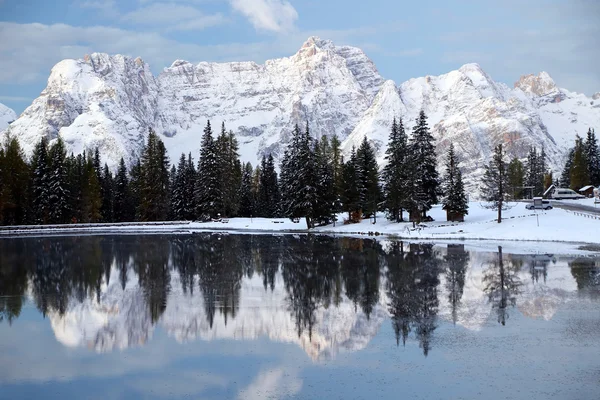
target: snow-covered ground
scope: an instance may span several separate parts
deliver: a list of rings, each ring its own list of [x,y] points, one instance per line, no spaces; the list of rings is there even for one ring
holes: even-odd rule
[[[384,213],[379,213],[375,224],[370,220],[364,220],[359,223],[344,225],[343,220],[347,214],[339,214],[337,223],[315,228],[313,232],[327,234],[358,235],[383,235],[396,238],[433,241],[460,240],[491,240],[583,243],[600,244],[600,216],[594,215],[584,212],[578,213],[556,208],[546,211],[527,210],[524,203],[511,203],[511,208],[503,212],[503,223],[497,224],[495,211],[484,207],[483,203],[471,201],[468,215],[462,223],[445,221],[445,214],[440,205],[435,206],[429,213],[436,221],[423,223],[415,228],[412,223],[396,223],[386,220]],[[26,234],[30,235],[98,233],[180,233],[185,234],[197,231],[254,232],[285,233],[306,231],[306,224],[304,218],[295,223],[285,218],[232,218],[224,221],[203,223],[195,222],[169,223],[164,225],[150,224],[88,224],[84,226],[70,225],[62,227],[27,227],[27,229],[0,230],[0,236]],[[576,201],[584,205],[594,206],[593,198]]]

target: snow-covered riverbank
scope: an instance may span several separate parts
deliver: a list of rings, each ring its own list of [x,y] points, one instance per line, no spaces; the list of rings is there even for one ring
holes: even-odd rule
[[[429,212],[435,221],[424,223],[414,229],[412,223],[396,223],[388,221],[383,213],[379,213],[376,224],[369,220],[364,220],[359,223],[343,225],[344,214],[340,214],[338,223],[315,228],[312,232],[348,235],[383,235],[401,238],[420,240],[493,240],[586,243],[600,244],[600,219],[592,218],[586,213],[577,213],[556,208],[546,211],[527,210],[524,203],[516,203],[509,209],[503,212],[503,221],[500,225],[496,221],[496,212],[486,208],[479,202],[471,202],[469,212],[463,223],[454,223],[445,221],[445,212],[437,205]],[[122,233],[134,234],[139,233],[187,233],[206,230],[244,232],[268,232],[295,233],[306,232],[306,225],[303,219],[296,223],[284,218],[232,218],[221,222],[171,222],[164,224],[95,224],[42,227],[21,227],[10,230],[0,230],[0,236],[27,235]],[[593,202],[586,199],[581,202],[593,206]]]

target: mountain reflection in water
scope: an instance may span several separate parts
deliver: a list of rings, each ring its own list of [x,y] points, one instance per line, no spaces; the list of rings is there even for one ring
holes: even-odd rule
[[[550,320],[560,305],[574,298],[598,299],[600,291],[600,269],[596,260],[591,258],[567,259],[570,268],[553,268],[557,258],[544,255],[514,255],[503,253],[500,247],[496,253],[469,252],[461,245],[409,244],[397,241],[305,235],[262,236],[258,235],[195,234],[191,235],[51,237],[0,239],[0,322],[11,324],[19,317],[24,303],[31,302],[50,322],[57,340],[69,347],[87,346],[101,352],[141,345],[150,340],[157,324],[178,341],[225,339],[249,340],[266,337],[274,341],[298,343],[313,360],[331,359],[340,351],[355,351],[365,348],[387,319],[391,322],[397,345],[406,345],[407,341],[416,340],[425,356],[435,349],[436,330],[442,320],[477,331],[488,324],[508,325],[515,314]]]

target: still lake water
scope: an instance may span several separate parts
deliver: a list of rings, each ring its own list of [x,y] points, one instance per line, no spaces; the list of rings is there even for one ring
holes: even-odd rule
[[[598,399],[600,395],[600,259],[593,257],[473,251],[462,245],[433,245],[323,236],[198,234],[182,235],[53,237],[0,239],[0,399],[44,398],[48,399],[165,398],[228,399],[364,399],[390,398],[425,399]]]

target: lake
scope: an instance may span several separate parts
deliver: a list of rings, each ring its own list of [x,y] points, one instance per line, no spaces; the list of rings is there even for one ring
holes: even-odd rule
[[[246,235],[204,233],[185,235],[122,235],[0,238],[0,399],[95,399],[166,398],[205,399],[476,399],[597,399],[600,392],[600,257],[543,253],[513,254],[488,244],[485,252],[467,243],[442,245],[319,235]]]

